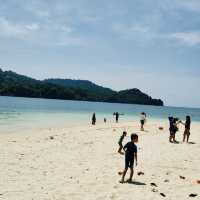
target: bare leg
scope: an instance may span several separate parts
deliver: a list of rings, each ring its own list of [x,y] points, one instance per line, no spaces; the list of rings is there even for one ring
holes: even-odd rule
[[[128,181],[131,182],[132,180],[132,179],[134,172],[133,168],[130,168],[130,177]]]
[[[172,137],[173,142],[175,143],[175,134],[173,134]]]
[[[183,142],[185,142],[185,141],[186,136],[184,132],[183,137]]]
[[[128,168],[125,168],[123,173],[122,178],[120,182],[120,183],[124,183],[124,179],[126,175]]]
[[[176,134],[174,133],[173,137],[173,141],[174,143],[178,143],[178,141],[176,141]]]
[[[172,134],[170,132],[169,141],[171,144],[172,142]]]
[[[141,131],[144,131],[144,126],[145,125],[141,124]]]
[[[118,153],[122,155],[124,155],[124,153],[122,151],[123,146],[120,146],[118,150]]]
[[[188,134],[187,135],[187,144],[189,141],[190,133]]]

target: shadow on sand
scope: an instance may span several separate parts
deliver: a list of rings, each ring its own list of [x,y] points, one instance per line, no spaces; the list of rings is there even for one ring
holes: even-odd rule
[[[188,144],[197,144],[194,142],[188,142]]]
[[[136,181],[132,181],[130,182],[126,182],[129,184],[138,185],[139,186],[143,186],[147,184],[140,182]]]

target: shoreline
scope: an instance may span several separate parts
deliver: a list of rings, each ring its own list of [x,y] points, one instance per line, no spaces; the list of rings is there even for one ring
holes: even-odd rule
[[[200,179],[200,172],[199,168],[200,156],[200,123],[196,123],[192,124],[191,139],[196,144],[169,144],[168,139],[169,133],[167,121],[162,124],[157,122],[148,120],[143,133],[139,129],[139,123],[133,122],[99,124],[95,126],[88,125],[69,128],[62,128],[55,130],[49,130],[34,132],[31,134],[0,134],[0,159],[1,165],[0,176],[4,181],[0,183],[0,198],[8,200],[15,200],[17,195],[17,200],[32,199],[55,199],[59,200],[70,199],[76,200],[83,199],[106,199],[117,200],[126,199],[130,200],[134,198],[141,200],[148,199],[161,199],[160,192],[164,193],[167,199],[186,199],[190,193],[198,193],[200,186],[195,183],[196,179]],[[124,165],[124,157],[117,153],[118,146],[117,142],[123,130],[129,131],[124,143],[128,142],[131,133],[136,133],[139,135],[138,152],[138,165],[135,169],[134,181],[139,184],[119,184],[120,177],[117,173],[123,169]],[[158,192],[152,192],[151,182],[156,183]],[[182,141],[182,127],[177,135],[178,140]],[[140,171],[145,172],[141,177],[136,174]],[[157,130],[160,125],[164,127],[163,131]],[[185,176],[185,180],[180,179],[179,176]],[[167,179],[170,182],[163,182]]]
[[[119,120],[119,123],[115,123],[115,121],[113,117],[110,121],[108,120],[105,124],[103,121],[103,115],[100,124],[97,120],[97,122],[96,126],[91,126],[91,122],[87,121],[88,120],[83,121],[80,120],[75,122],[75,120],[71,121],[70,122],[66,120],[66,123],[62,122],[59,124],[55,126],[56,125],[50,125],[50,121],[42,127],[41,128],[38,124],[37,126],[39,127],[33,127],[34,123],[25,124],[23,124],[27,126],[22,126],[23,123],[20,123],[21,127],[17,127],[17,129],[15,125],[15,130],[8,130],[8,127],[1,129],[0,130],[0,136],[3,135],[19,135],[23,134],[28,136],[29,135],[34,134],[37,132],[48,132],[49,130],[54,131],[59,131],[71,129],[76,128],[99,127],[103,127],[118,126],[122,125],[126,126],[126,124],[133,125],[135,125],[132,127],[138,127],[140,126],[140,122],[139,117],[132,118],[132,121],[130,118],[122,119]],[[156,127],[162,126],[166,127],[167,131],[169,123],[168,119],[152,118],[151,119],[147,118],[147,124],[155,124],[158,126]],[[200,125],[200,122],[196,121],[192,121],[192,125]],[[13,124],[11,127],[14,128]]]

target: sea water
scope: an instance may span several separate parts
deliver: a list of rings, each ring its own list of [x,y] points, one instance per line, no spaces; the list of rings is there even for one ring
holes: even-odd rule
[[[0,133],[14,133],[22,131],[22,132],[27,131],[38,129],[55,128],[66,127],[86,124],[90,123],[93,112],[95,112],[97,119],[97,123],[103,123],[103,119],[105,118],[109,121],[114,121],[113,113],[116,112],[123,114],[120,118],[120,121],[130,121],[139,120],[139,114],[142,112],[146,112],[149,119],[167,120],[168,116],[175,116],[183,120],[184,120],[186,115],[190,115],[193,121],[200,122],[200,109],[196,108],[192,108],[164,107],[153,106],[139,105],[128,104],[110,103],[94,102],[78,101],[62,100],[42,99],[32,98],[10,97],[6,97],[0,96]]]

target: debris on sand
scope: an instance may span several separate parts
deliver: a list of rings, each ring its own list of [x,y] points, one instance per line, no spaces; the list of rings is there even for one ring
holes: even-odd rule
[[[139,176],[144,175],[144,172],[138,172],[137,175]]]
[[[152,192],[156,193],[154,192],[158,192],[158,190],[157,190],[154,188],[153,187]]]
[[[150,183],[150,185],[154,187],[159,187],[154,183]]]
[[[55,138],[52,136],[50,136],[50,139],[53,140]]]
[[[190,194],[189,197],[194,197],[198,196],[198,194]]]
[[[182,179],[187,179],[183,176],[179,176],[181,180]]]
[[[160,194],[162,197],[166,197],[166,196],[164,193],[160,193]]]
[[[119,176],[123,175],[123,172],[118,172],[118,175],[121,175]]]

